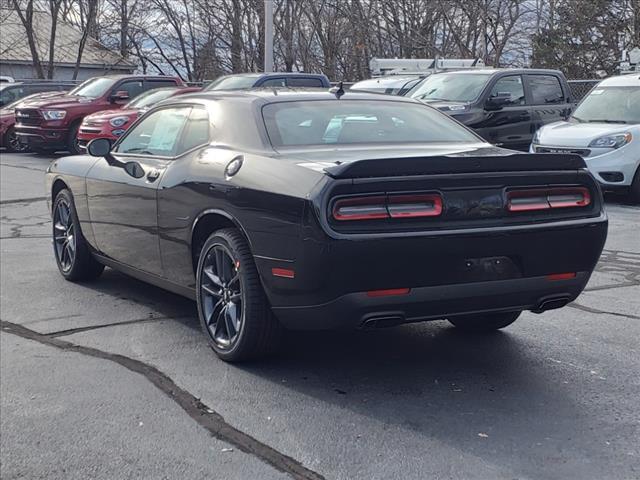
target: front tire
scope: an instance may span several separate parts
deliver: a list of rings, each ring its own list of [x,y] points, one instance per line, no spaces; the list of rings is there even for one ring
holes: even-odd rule
[[[14,127],[10,127],[5,134],[5,137],[3,142],[8,152],[15,153],[23,153],[29,151],[28,144],[20,142]]]
[[[508,312],[490,313],[466,315],[448,318],[448,321],[454,325],[455,327],[464,331],[477,332],[489,332],[504,328],[515,322],[522,312],[518,311],[516,312]]]
[[[83,153],[80,148],[78,140],[78,134],[80,126],[80,123],[75,123],[77,124],[72,125],[69,131],[67,139],[67,148],[69,152],[73,155],[77,155]]]
[[[636,204],[640,204],[640,166],[639,166],[634,176],[629,192],[629,199],[632,203]]]
[[[100,264],[91,254],[88,244],[82,234],[71,192],[64,188],[56,196],[53,206],[53,236],[54,254],[59,271],[66,280],[73,281],[90,280],[99,277],[104,269],[104,265]]]
[[[213,233],[207,240],[202,248],[198,261],[197,274],[197,304],[200,323],[210,346],[221,359],[231,362],[244,361],[262,356],[275,350],[279,342],[281,328],[271,310],[263,290],[253,258],[248,245],[242,234],[237,229],[227,228]]]

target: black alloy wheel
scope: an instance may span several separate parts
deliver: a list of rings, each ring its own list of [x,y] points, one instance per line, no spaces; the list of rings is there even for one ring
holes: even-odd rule
[[[215,244],[205,254],[200,285],[203,315],[210,336],[220,349],[228,349],[234,344],[242,328],[243,312],[242,291],[239,271],[240,263],[232,254],[227,247],[221,244]]]
[[[71,216],[71,207],[66,198],[61,198],[56,204],[53,217],[54,235],[54,245],[56,257],[59,266],[63,274],[69,272],[72,268],[75,261],[76,253],[76,238],[74,226]]]
[[[5,144],[8,151],[18,153],[26,152],[30,149],[27,144],[20,141],[17,135],[14,127],[10,127],[6,133],[4,144]]]
[[[232,362],[248,360],[270,353],[276,349],[280,340],[281,327],[273,315],[267,300],[251,253],[247,242],[238,229],[226,228],[211,234],[201,249],[198,261],[196,280],[198,312],[201,325],[210,346],[221,359]]]
[[[71,281],[89,280],[99,277],[105,267],[97,261],[92,254],[87,242],[82,234],[71,192],[63,188],[54,199],[52,215],[53,219],[53,242],[55,259],[60,272],[64,278]]]

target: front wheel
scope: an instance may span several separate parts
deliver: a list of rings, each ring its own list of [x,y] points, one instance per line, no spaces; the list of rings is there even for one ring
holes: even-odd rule
[[[280,325],[273,315],[267,301],[247,242],[238,230],[231,228],[220,230],[212,234],[205,243],[198,258],[197,279],[197,303],[200,322],[209,344],[216,354],[223,360],[233,362],[246,360],[259,357],[276,349],[280,335]]]
[[[448,318],[448,321],[458,328],[465,331],[482,332],[488,332],[493,331],[507,327],[517,320],[521,313],[520,310],[516,312],[509,312],[474,314]]]
[[[72,125],[69,131],[67,141],[67,149],[71,154],[76,155],[82,153],[79,143],[78,139],[78,135],[80,124],[76,123],[77,124]]]
[[[28,152],[29,148],[27,144],[20,141],[17,135],[14,127],[10,127],[7,131],[5,135],[4,143],[6,147],[8,152],[12,152],[19,153]]]
[[[637,169],[629,191],[629,199],[632,203],[636,204],[640,204],[640,165]]]
[[[97,261],[90,252],[89,247],[81,232],[80,227],[71,192],[64,188],[56,195],[53,206],[53,239],[55,259],[60,272],[65,279],[72,281],[88,280],[96,278],[103,272],[104,266]]]

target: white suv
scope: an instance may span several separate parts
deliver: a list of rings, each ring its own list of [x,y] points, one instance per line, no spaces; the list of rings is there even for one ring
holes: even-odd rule
[[[544,153],[577,153],[583,157],[589,169],[595,176],[605,190],[623,190],[628,191],[633,202],[640,202],[640,76],[635,74],[607,78],[599,83],[582,101],[568,120],[545,125],[535,133],[531,147],[531,152]]]

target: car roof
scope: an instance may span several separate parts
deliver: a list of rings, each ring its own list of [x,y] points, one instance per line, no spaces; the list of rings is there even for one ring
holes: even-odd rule
[[[485,74],[487,75],[503,73],[520,74],[545,74],[552,73],[556,74],[561,73],[559,70],[549,69],[540,69],[518,68],[482,68],[484,69],[472,68],[474,69],[454,70],[450,70],[434,73],[434,75],[449,74],[463,75],[472,74]]]
[[[615,86],[640,86],[640,75],[636,73],[631,74],[616,76],[608,78],[600,82],[598,86],[602,87]]]
[[[391,75],[362,80],[353,84],[351,88],[357,87],[355,89],[366,87],[375,87],[386,88],[396,86],[403,86],[407,83],[413,80],[421,80],[425,75]]]
[[[124,74],[106,74],[99,77],[103,77],[110,78],[115,80],[126,79],[158,79],[177,80],[180,78],[176,76],[160,75]],[[97,76],[92,78],[98,78]]]
[[[204,103],[215,100],[229,100],[247,103],[257,103],[266,104],[287,101],[295,101],[338,100],[337,96],[331,90],[277,87],[275,88],[255,88],[244,90],[223,90],[203,91],[174,97],[163,101],[163,106],[171,103],[191,103],[196,100]],[[362,100],[391,101],[423,104],[411,98],[392,96],[383,96],[377,93],[362,91],[352,91],[346,90],[339,100]]]
[[[309,76],[318,77],[324,77],[325,75],[321,73],[290,72],[245,72],[243,73],[239,73],[223,75],[215,79],[214,81],[219,78],[240,77],[252,77],[256,78],[271,77],[293,77],[300,76],[311,77]]]

